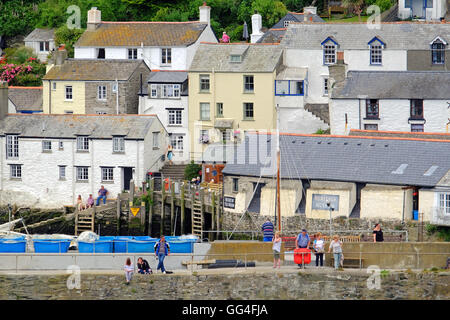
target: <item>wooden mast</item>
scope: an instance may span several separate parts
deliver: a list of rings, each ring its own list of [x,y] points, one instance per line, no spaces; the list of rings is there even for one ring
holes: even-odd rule
[[[276,189],[277,207],[277,219],[278,231],[282,232],[281,231],[281,211],[280,190],[281,192],[280,183],[280,142],[279,121],[279,106],[278,103],[276,108],[277,114],[277,185]]]

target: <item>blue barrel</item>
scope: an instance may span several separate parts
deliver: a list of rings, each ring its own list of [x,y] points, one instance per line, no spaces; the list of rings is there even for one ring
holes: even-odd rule
[[[102,241],[88,242],[78,241],[78,249],[80,253],[112,253],[113,251],[113,241]]]
[[[26,251],[26,245],[27,241],[25,240],[5,240],[0,242],[0,253],[25,253]]]
[[[141,241],[135,240],[132,240],[128,241],[128,252],[131,253],[154,253],[154,246],[156,242],[156,240]]]
[[[418,210],[413,210],[413,220],[418,220]]]
[[[170,246],[170,252],[173,253],[192,253],[193,251],[194,242],[192,241],[168,241],[168,242]]]
[[[33,240],[35,252],[38,253],[65,253],[67,252],[70,245],[71,241],[70,239],[35,239],[37,240]]]

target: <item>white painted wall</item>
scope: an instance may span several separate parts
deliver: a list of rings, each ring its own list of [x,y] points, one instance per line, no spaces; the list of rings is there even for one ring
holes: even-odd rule
[[[366,50],[344,50],[344,59],[348,66],[348,70],[371,71],[407,71],[407,50],[390,50],[384,49],[382,53],[382,65],[370,65],[370,50],[368,49]]]
[[[102,184],[111,193],[107,196],[114,198],[122,191],[123,172],[121,167],[135,167],[134,181],[136,185],[140,185],[144,181],[148,166],[164,153],[165,139],[164,134],[162,134],[161,148],[153,151],[150,133],[145,140],[125,140],[125,154],[113,153],[112,140],[90,140],[90,152],[76,152],[76,139],[63,139],[64,149],[59,151],[58,147],[59,139],[45,139],[52,141],[52,152],[48,153],[42,152],[42,138],[19,138],[19,158],[13,160],[5,158],[5,137],[0,138],[2,148],[0,166],[1,181],[0,192],[0,204],[4,205],[8,203],[42,208],[54,208],[74,204],[78,195],[82,196],[84,202],[91,193],[96,199],[98,190]],[[89,182],[76,182],[76,166],[89,166]],[[114,167],[114,182],[101,182],[101,170],[101,166]],[[22,180],[10,180],[10,164],[22,164]],[[66,180],[59,180],[59,165],[66,165]],[[150,130],[164,130],[158,121],[155,121]],[[148,161],[144,158],[147,154]]]
[[[174,155],[173,162],[180,164],[189,162],[190,138],[188,126],[188,96],[182,96],[178,99],[157,99],[149,98],[149,96],[143,96],[139,98],[139,114],[156,114],[167,131],[170,134],[184,135],[183,150],[174,150]],[[183,109],[182,114],[182,125],[169,125],[169,121],[168,116],[169,112],[166,108],[178,108]],[[168,138],[167,143],[171,140]]]
[[[193,45],[187,47],[186,59],[186,63],[187,69],[185,70],[189,69],[196,52],[201,42],[211,42],[216,43],[218,42],[213,30],[210,26],[207,26],[198,39]]]
[[[96,55],[96,48],[86,47],[75,47],[74,50],[74,58],[77,59],[93,59],[97,58]]]
[[[411,131],[411,124],[407,122],[410,117],[410,100],[404,99],[385,99],[379,101],[380,120],[363,120],[366,116],[366,104],[365,99],[361,99],[361,128],[359,125],[359,108],[360,100],[356,99],[332,99],[330,103],[330,124],[331,134],[345,134],[345,114],[347,114],[348,123],[347,132],[351,129],[364,129],[364,123],[374,123],[378,124],[378,130],[389,131]],[[423,127],[425,132],[446,132],[446,124],[450,115],[450,111],[448,108],[447,100],[424,100],[424,117],[426,122]],[[417,121],[409,121],[413,123],[417,123]]]
[[[49,41],[49,51],[40,51],[40,41],[26,41],[25,44],[26,47],[32,48],[37,57],[40,61],[45,62],[47,61],[48,54],[54,49],[55,49],[55,43],[52,39],[52,41]]]

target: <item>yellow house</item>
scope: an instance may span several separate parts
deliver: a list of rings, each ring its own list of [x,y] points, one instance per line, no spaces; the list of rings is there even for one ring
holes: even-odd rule
[[[282,67],[282,49],[279,45],[255,44],[219,44],[201,43],[195,55],[189,71],[189,126],[191,149],[191,160],[201,161],[203,152],[209,143],[234,142],[238,141],[246,131],[263,130],[276,130],[276,114],[274,89],[276,76]]]
[[[104,60],[82,59],[69,59],[64,61],[58,61],[49,68],[43,79],[43,112],[50,114],[62,114],[66,113],[81,114],[137,114],[138,108],[138,95],[141,84],[141,77],[146,79],[151,72],[143,60]]]

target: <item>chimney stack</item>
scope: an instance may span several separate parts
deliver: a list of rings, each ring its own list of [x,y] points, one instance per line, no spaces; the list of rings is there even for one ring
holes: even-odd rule
[[[3,81],[0,81],[0,120],[6,119],[5,118],[8,112],[8,83]]]
[[[331,97],[331,90],[335,87],[341,84],[345,81],[347,74],[347,70],[348,66],[344,61],[344,52],[342,51],[338,51],[337,54],[337,59],[336,64],[330,65],[328,66],[329,74],[329,94]]]
[[[263,33],[261,32],[262,26],[262,17],[260,14],[255,11],[255,14],[251,16],[252,22],[252,26],[251,43],[255,43],[262,37]]]
[[[311,6],[309,7],[304,7],[303,9],[303,13],[305,14],[309,13],[307,14],[317,14],[317,7]]]
[[[203,23],[207,23],[209,27],[210,23],[210,17],[211,7],[207,6],[206,1],[204,1],[202,6],[199,7],[200,14],[199,15],[199,21]]]
[[[65,44],[63,44],[54,52],[55,57],[54,61],[55,65],[62,65],[67,58],[68,58],[68,53],[66,49],[65,48]]]
[[[92,7],[91,10],[88,11],[87,24],[87,30],[90,31],[94,31],[101,23],[101,11],[96,8],[97,7]]]

